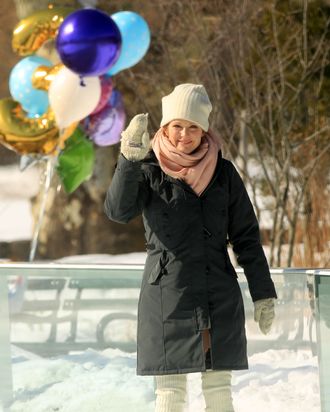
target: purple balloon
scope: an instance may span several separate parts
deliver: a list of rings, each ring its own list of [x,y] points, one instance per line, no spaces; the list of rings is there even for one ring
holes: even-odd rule
[[[74,72],[82,76],[98,76],[106,73],[111,66],[116,62],[120,54],[122,41],[120,32],[116,24],[112,18],[104,12],[94,9],[82,9],[72,13],[65,18],[59,29],[56,41],[57,50],[64,65]]]
[[[126,115],[122,101],[118,96],[119,91],[113,91],[117,93],[117,105],[113,106],[110,104],[111,98],[107,105],[99,112],[93,115],[90,115],[85,123],[85,128],[87,133],[94,142],[99,146],[107,146],[115,144],[119,142],[121,137],[121,133],[124,129],[126,120]]]

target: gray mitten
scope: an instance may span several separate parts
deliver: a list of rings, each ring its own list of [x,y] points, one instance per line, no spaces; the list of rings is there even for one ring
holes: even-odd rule
[[[265,299],[258,300],[254,302],[254,320],[259,323],[259,327],[262,333],[266,334],[270,331],[275,315],[275,308],[274,310],[275,302],[275,298],[267,298]]]
[[[150,144],[149,134],[147,129],[148,123],[148,114],[138,114],[132,118],[128,126],[121,134],[121,152],[127,160],[134,161],[139,161],[144,159],[149,150]]]

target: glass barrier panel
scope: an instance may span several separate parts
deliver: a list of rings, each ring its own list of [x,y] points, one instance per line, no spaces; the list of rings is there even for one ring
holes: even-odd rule
[[[121,412],[129,408],[143,412],[154,411],[154,378],[136,376],[136,341],[137,307],[143,267],[139,265],[33,265],[0,267],[0,279],[7,279],[2,284],[2,296],[8,295],[8,308],[10,323],[11,364],[1,379],[9,381],[12,372],[13,396],[10,412],[76,412]],[[235,412],[264,412],[271,401],[274,406],[272,410],[296,412],[320,412],[320,403],[316,349],[316,326],[314,308],[313,278],[304,271],[279,271],[272,272],[278,295],[276,306],[276,319],[269,335],[263,335],[254,321],[253,306],[245,277],[239,271],[239,281],[245,305],[250,370],[233,372],[233,395]],[[200,373],[189,374],[186,412],[200,412],[205,406],[200,385]],[[0,398],[6,394],[0,390]]]
[[[10,326],[9,322],[8,299],[8,286],[6,277],[0,275],[0,411],[10,404],[12,400],[13,391],[12,380],[12,367],[11,362],[10,339]]]
[[[320,384],[321,402],[322,412],[330,412],[330,275],[321,275],[315,274],[315,283],[317,307],[317,332],[318,350],[319,362]]]

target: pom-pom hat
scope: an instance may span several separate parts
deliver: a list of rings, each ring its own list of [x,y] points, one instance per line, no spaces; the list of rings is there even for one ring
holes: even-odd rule
[[[190,84],[181,84],[175,87],[173,91],[168,95],[162,98],[162,118],[160,126],[164,126],[173,120],[178,119],[186,120],[194,123],[201,127],[204,131],[208,131],[209,127],[209,115],[212,109],[212,105],[210,101],[207,93],[203,85]]]

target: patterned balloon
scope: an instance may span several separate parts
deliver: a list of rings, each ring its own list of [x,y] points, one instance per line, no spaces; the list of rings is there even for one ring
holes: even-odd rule
[[[30,56],[22,59],[15,65],[10,74],[9,85],[10,92],[14,100],[18,101],[22,106],[24,110],[28,113],[30,117],[41,116],[47,111],[49,105],[48,94],[42,90],[38,90],[33,87],[32,80],[33,74],[36,69],[41,66],[51,67],[52,63],[48,60],[38,56]]]

